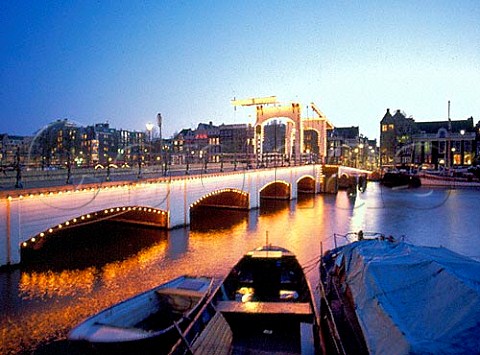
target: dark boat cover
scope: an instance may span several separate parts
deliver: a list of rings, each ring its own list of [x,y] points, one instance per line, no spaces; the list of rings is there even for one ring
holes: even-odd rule
[[[422,247],[400,242],[393,242],[377,240],[364,240],[339,248],[336,263],[337,272],[345,272],[345,279],[352,293],[357,315],[370,353],[375,354],[451,354],[455,353],[470,354],[480,354],[480,262],[457,254],[444,248]]]

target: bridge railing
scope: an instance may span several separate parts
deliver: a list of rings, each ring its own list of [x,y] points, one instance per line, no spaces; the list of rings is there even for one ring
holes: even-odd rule
[[[112,181],[135,181],[163,177],[178,176],[205,173],[216,173],[247,170],[254,169],[270,169],[282,166],[294,166],[294,162],[279,164],[274,163],[257,165],[255,164],[246,164],[238,162],[232,163],[219,163],[205,163],[168,165],[166,173],[162,165],[154,165],[138,167],[93,169],[95,168],[75,168],[70,171],[70,177],[67,169],[49,170],[26,170],[21,172],[20,181],[16,171],[8,171],[4,170],[0,175],[0,191],[4,191],[13,190],[21,188],[41,188],[67,185],[72,184],[76,185],[102,183]]]

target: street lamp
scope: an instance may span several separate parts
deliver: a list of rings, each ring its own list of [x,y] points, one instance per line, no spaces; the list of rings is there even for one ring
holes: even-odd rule
[[[153,123],[149,122],[146,124],[146,128],[148,132],[149,136],[149,157],[148,159],[149,163],[150,163],[152,152],[152,131],[154,126]]]

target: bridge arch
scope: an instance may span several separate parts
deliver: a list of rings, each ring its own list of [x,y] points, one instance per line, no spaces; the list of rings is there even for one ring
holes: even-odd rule
[[[304,139],[304,146],[306,157],[307,161],[317,161],[320,156],[321,150],[322,152],[321,145],[321,134],[319,130],[314,128],[305,127],[303,132],[304,136],[303,141]]]
[[[288,182],[281,180],[277,180],[267,184],[259,190],[260,199],[273,199],[290,200],[292,195],[291,190],[291,186]]]
[[[312,194],[316,192],[316,182],[315,178],[311,175],[307,175],[300,177],[297,181],[297,193],[307,193]]]
[[[120,207],[111,208],[84,214],[68,220],[62,223],[50,227],[37,233],[21,243],[20,246],[21,250],[37,250],[41,248],[47,240],[61,230],[79,227],[89,224],[108,220],[123,223],[135,224],[147,226],[152,226],[167,229],[169,224],[169,212],[155,208],[143,206],[124,206]]]
[[[248,210],[250,209],[249,200],[249,194],[239,189],[228,188],[214,191],[203,196],[194,202],[190,206],[190,213],[194,212],[196,209],[204,207],[212,208],[235,209]]]
[[[255,153],[260,156],[263,152],[262,144],[264,137],[264,124],[272,118],[287,118],[286,137],[285,148],[286,146],[286,153],[288,157],[294,157],[295,160],[300,160],[301,154],[303,150],[303,128],[301,120],[301,109],[299,103],[292,103],[289,105],[269,106],[259,105],[256,107],[255,140]]]

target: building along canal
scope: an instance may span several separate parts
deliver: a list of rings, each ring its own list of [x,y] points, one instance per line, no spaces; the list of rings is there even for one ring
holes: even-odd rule
[[[360,231],[379,232],[399,238],[404,236],[406,241],[417,245],[442,246],[480,261],[480,190],[449,190],[424,188],[405,190],[392,190],[370,182],[366,192],[351,196],[342,190],[336,195],[323,195],[309,196],[290,201],[266,201],[260,209],[249,211],[226,211],[214,210],[194,216],[191,227],[168,231],[109,223],[93,224],[60,235],[41,252],[23,256],[33,261],[13,269],[0,269],[0,354],[33,353],[63,353],[72,350],[64,340],[69,330],[80,321],[104,308],[182,274],[211,275],[219,278],[225,275],[245,252],[265,243],[267,236],[269,243],[282,246],[294,252],[306,270],[308,277],[314,289],[318,281],[318,260],[322,243],[324,249],[333,247],[333,235]]]

